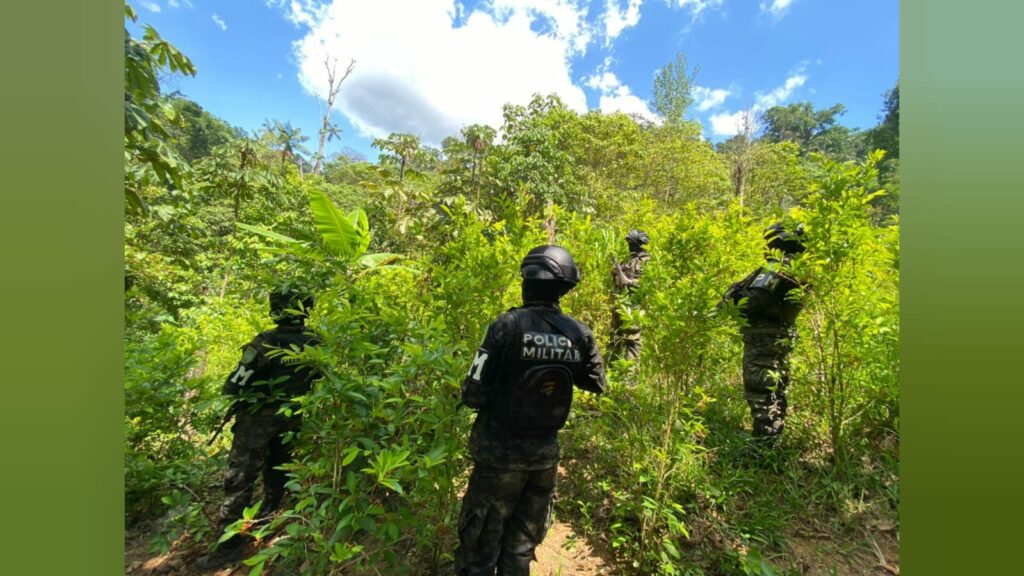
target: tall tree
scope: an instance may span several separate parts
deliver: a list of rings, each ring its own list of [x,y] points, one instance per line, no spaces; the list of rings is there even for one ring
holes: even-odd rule
[[[872,129],[869,139],[872,147],[887,150],[886,159],[899,159],[899,82],[895,86],[885,93],[885,101],[883,105],[883,116],[879,125]]]
[[[322,165],[325,143],[330,140],[340,135],[340,128],[331,122],[331,115],[336,98],[342,84],[353,71],[356,63],[352,58],[341,78],[337,78],[337,60],[326,56],[324,62],[328,76],[328,89],[326,101],[326,108],[323,113],[322,125],[319,134],[318,148],[313,167],[313,173],[320,173]]]
[[[172,45],[161,38],[155,29],[147,24],[142,41],[133,38],[125,28],[125,83],[124,148],[128,165],[125,171],[125,197],[129,208],[142,212],[147,209],[140,193],[144,186],[151,184],[181,188],[188,166],[168,143],[168,126],[176,120],[173,109],[161,95],[158,74],[165,68],[172,72],[194,76],[196,71],[191,61]],[[125,3],[125,17],[133,21],[137,21],[137,15],[129,5]]]
[[[888,193],[872,201],[876,209],[876,218],[880,221],[886,220],[890,216],[898,213],[900,180],[899,175],[899,87],[898,80],[896,85],[885,93],[885,99],[879,125],[873,128],[868,132],[867,143],[870,148],[885,150],[886,154],[884,159],[878,165],[879,182]]]
[[[751,111],[747,111],[742,115],[740,130],[735,136],[717,146],[717,151],[725,155],[730,164],[730,180],[733,186],[734,197],[738,199],[740,205],[744,205],[749,175],[755,143],[754,138],[757,128],[756,119]]]
[[[300,154],[310,152],[302,145],[310,138],[301,133],[301,128],[291,126],[290,122],[282,123],[277,120],[265,121],[263,128],[263,137],[272,148],[280,151],[282,167],[287,159],[292,159],[298,167],[301,175],[304,161]]]
[[[825,109],[817,109],[809,102],[801,102],[783,106],[775,106],[765,111],[760,119],[764,126],[764,138],[770,142],[792,141],[798,144],[804,153],[813,152],[824,153],[842,160],[851,160],[861,152],[861,138],[857,132],[837,123],[838,117],[845,113],[845,105],[837,104]]]
[[[676,56],[675,61],[667,64],[659,71],[654,80],[653,99],[653,106],[655,110],[664,120],[666,124],[677,125],[681,123],[686,112],[694,100],[691,93],[693,80],[698,70],[688,73],[686,56],[680,51]]]
[[[174,94],[170,100],[176,115],[182,120],[179,124],[169,126],[171,141],[175,148],[190,164],[210,155],[216,147],[246,136],[246,131],[236,128],[205,110],[197,103],[183,96]]]
[[[443,177],[441,187],[445,192],[464,194],[472,192],[477,205],[480,201],[480,182],[484,162],[496,136],[496,130],[488,125],[474,124],[461,128],[460,137],[447,137],[442,143],[442,150],[445,159],[442,170]]]
[[[384,139],[374,139],[372,145],[382,151],[381,160],[386,163],[394,163],[398,165],[399,171],[399,183],[404,182],[405,173],[416,153],[420,148],[420,141],[417,136],[410,134],[392,134]]]

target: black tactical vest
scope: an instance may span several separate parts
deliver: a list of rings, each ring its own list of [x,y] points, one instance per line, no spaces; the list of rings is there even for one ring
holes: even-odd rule
[[[315,372],[310,366],[286,360],[286,356],[280,354],[275,349],[291,350],[296,346],[300,351],[304,346],[320,344],[318,338],[304,326],[280,325],[273,329],[262,332],[251,343],[258,351],[257,369],[251,384],[246,392],[264,399],[285,400],[308,392],[315,377]]]
[[[501,380],[494,403],[496,418],[516,435],[527,437],[549,436],[564,427],[572,401],[574,384],[582,375],[585,364],[585,356],[583,332],[574,320],[551,309],[529,307],[510,310],[514,319],[511,344],[505,353]]]
[[[787,298],[787,294],[798,286],[797,282],[785,275],[765,268],[761,268],[747,278],[740,294],[748,300],[741,311],[751,324],[767,323],[793,324],[802,306],[800,303]]]

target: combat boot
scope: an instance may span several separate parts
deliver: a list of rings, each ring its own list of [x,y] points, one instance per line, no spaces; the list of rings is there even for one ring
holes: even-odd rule
[[[236,564],[241,560],[244,555],[244,549],[241,538],[237,535],[222,543],[210,554],[199,558],[195,564],[195,568],[202,572],[214,571],[232,564]]]
[[[750,437],[738,453],[738,461],[741,466],[747,468],[775,468],[778,462],[777,435],[755,435]]]

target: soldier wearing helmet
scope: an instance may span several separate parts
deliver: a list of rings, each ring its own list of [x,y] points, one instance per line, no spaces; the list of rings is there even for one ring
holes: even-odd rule
[[[629,261],[623,263],[613,262],[612,274],[616,297],[615,305],[612,310],[611,326],[613,334],[612,353],[613,357],[623,357],[628,360],[635,361],[639,358],[641,343],[641,331],[639,326],[623,326],[623,311],[633,306],[631,295],[639,285],[644,266],[651,256],[643,248],[649,241],[648,235],[643,230],[631,229],[626,237],[630,253]]]
[[[462,384],[462,401],[478,412],[469,441],[469,451],[475,463],[463,501],[458,525],[459,545],[455,553],[457,574],[464,576],[495,575],[528,576],[535,549],[546,536],[556,482],[559,453],[557,434],[567,420],[575,386],[598,394],[604,391],[605,381],[602,358],[589,327],[560,311],[558,300],[578,283],[581,275],[570,253],[558,246],[540,246],[528,252],[521,265],[523,305],[503,313],[491,324]]]
[[[305,327],[305,321],[314,304],[314,297],[294,289],[276,289],[269,296],[269,313],[276,326],[259,334],[242,348],[241,360],[224,382],[222,393],[232,399],[231,408],[225,418],[225,422],[234,414],[233,440],[224,482],[225,497],[219,511],[219,534],[230,524],[240,519],[243,511],[250,504],[257,479],[263,476],[263,494],[261,514],[265,515],[277,509],[284,496],[286,473],[277,468],[290,460],[290,445],[284,441],[285,433],[298,431],[300,418],[278,413],[282,405],[296,396],[307,393],[318,374],[312,367],[298,362],[289,354],[320,343],[319,337]],[[205,570],[217,568],[237,560],[242,552],[242,539],[236,535],[219,545],[213,554],[200,559],[198,567]]]
[[[744,346],[742,363],[745,398],[750,407],[753,422],[752,433],[755,451],[774,447],[783,430],[787,407],[786,392],[790,377],[788,355],[792,349],[795,336],[795,322],[802,306],[794,291],[803,285],[790,275],[788,265],[793,256],[806,250],[803,244],[804,229],[802,223],[789,231],[780,224],[774,224],[765,231],[767,265],[759,267],[741,281],[733,284],[723,297],[726,302],[737,305],[744,323],[741,330]]]

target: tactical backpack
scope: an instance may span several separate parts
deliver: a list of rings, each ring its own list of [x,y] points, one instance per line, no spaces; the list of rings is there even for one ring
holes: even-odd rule
[[[512,312],[515,322],[515,345],[510,347],[509,378],[501,384],[495,404],[499,420],[515,435],[525,437],[542,437],[554,434],[565,426],[572,402],[576,372],[571,365],[575,363],[582,365],[582,332],[571,320],[555,312],[549,313],[515,308]],[[538,328],[538,319],[558,333],[545,333],[524,329],[524,322],[531,328]]]
[[[760,268],[745,278],[738,291],[741,298],[746,298],[746,304],[743,310],[745,316],[749,319],[759,318],[774,319],[782,319],[785,296],[792,289],[797,287],[797,283],[787,276],[766,268]]]

